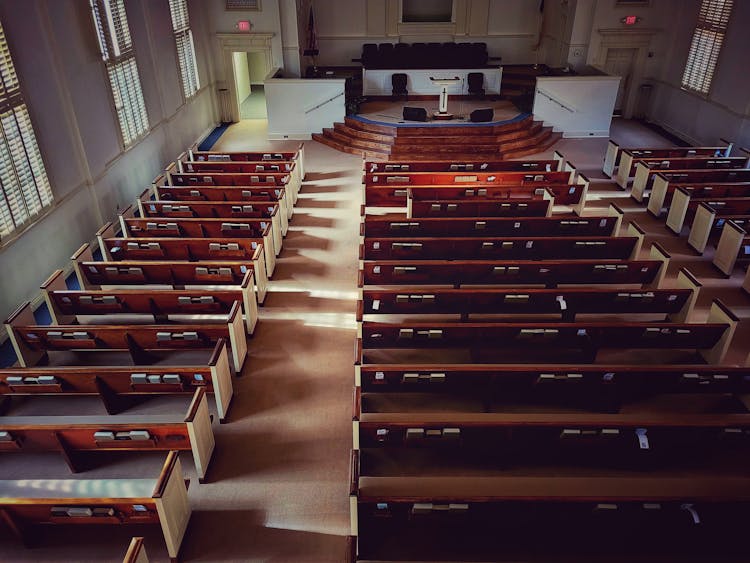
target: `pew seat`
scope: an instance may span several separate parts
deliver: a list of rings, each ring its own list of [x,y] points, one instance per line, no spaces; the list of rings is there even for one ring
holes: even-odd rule
[[[181,544],[192,513],[177,451],[170,451],[159,475],[151,479],[84,479],[0,480],[0,517],[20,540],[29,545],[42,536],[36,529],[52,525],[115,525],[140,524],[157,525],[161,528],[171,561],[177,561]]]
[[[5,405],[14,397],[77,396],[87,395],[99,397],[109,415],[118,414],[129,407],[134,398],[158,395],[182,395],[193,394],[196,389],[201,388],[214,395],[216,409],[220,423],[226,422],[233,395],[232,370],[229,358],[227,342],[224,338],[218,340],[210,354],[203,354],[192,363],[124,366],[114,365],[41,366],[0,369],[0,406]]]
[[[174,450],[191,452],[200,483],[204,481],[215,447],[215,443],[206,395],[203,388],[197,388],[186,413],[182,415],[98,416],[7,416],[0,418],[0,453],[21,453],[47,451],[60,452],[73,474],[86,468],[83,456],[95,452],[125,451],[130,452],[156,451],[161,452]]]

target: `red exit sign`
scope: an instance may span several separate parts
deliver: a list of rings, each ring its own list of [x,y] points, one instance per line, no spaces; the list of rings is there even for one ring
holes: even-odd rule
[[[241,21],[237,21],[236,27],[238,31],[249,32],[251,29],[251,22],[247,20],[239,20]]]
[[[626,16],[620,20],[623,24],[628,26],[637,24],[637,23],[641,21],[641,18],[637,16],[633,15],[629,16]]]

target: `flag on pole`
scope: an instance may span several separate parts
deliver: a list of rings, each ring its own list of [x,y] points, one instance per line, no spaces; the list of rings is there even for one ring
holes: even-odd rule
[[[310,7],[307,34],[307,43],[304,52],[304,56],[317,56],[319,53],[317,32],[312,1]]]

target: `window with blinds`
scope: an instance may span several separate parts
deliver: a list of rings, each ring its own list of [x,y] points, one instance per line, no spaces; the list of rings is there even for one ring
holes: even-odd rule
[[[733,6],[733,0],[702,0],[697,23],[690,48],[687,61],[682,79],[682,88],[705,95],[709,92]]]
[[[8,235],[29,221],[52,203],[53,197],[27,108],[20,90],[19,81],[10,54],[1,24],[0,27],[0,240]]]
[[[128,146],[149,130],[149,123],[142,92],[139,75],[125,10],[124,0],[90,0],[95,27],[103,60],[106,66],[116,112],[124,144]]]
[[[195,52],[192,34],[190,27],[188,9],[186,0],[169,0],[174,35],[176,44],[178,61],[183,91],[184,95],[186,99],[194,95],[200,87],[199,82]]]

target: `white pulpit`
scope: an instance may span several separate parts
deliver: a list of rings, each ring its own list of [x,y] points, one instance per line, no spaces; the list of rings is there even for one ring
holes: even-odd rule
[[[436,119],[452,119],[453,115],[447,111],[448,107],[448,88],[462,81],[458,76],[451,78],[438,78],[430,77],[430,81],[435,85],[440,87],[439,106],[438,112],[434,113],[433,116]]]

